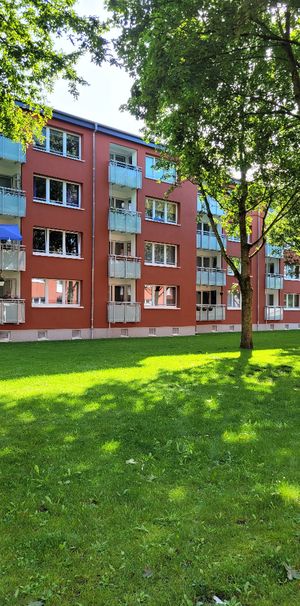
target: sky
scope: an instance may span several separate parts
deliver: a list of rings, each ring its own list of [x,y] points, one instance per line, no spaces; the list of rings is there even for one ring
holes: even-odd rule
[[[93,64],[87,54],[79,61],[77,69],[79,75],[89,82],[89,86],[80,87],[78,100],[69,93],[65,82],[61,80],[56,83],[53,93],[48,96],[48,101],[52,108],[63,111],[135,134],[140,134],[141,123],[128,113],[118,109],[129,99],[132,81],[124,70],[105,64],[99,67]],[[103,19],[106,15],[103,0],[78,0],[76,7],[77,13],[89,15],[96,15]]]

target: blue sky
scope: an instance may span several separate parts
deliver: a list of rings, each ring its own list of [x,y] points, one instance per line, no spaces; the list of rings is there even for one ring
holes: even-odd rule
[[[68,91],[67,85],[62,81],[58,81],[52,94],[48,96],[48,101],[53,108],[67,112],[133,133],[138,134],[142,124],[127,112],[120,112],[119,107],[128,100],[132,82],[124,70],[104,64],[100,68],[92,64],[89,57],[85,56],[78,64],[78,73],[89,82],[89,86],[79,88],[79,99],[74,99]],[[76,9],[81,14],[87,14],[96,15],[104,19],[105,15],[104,4],[103,0],[78,0]]]

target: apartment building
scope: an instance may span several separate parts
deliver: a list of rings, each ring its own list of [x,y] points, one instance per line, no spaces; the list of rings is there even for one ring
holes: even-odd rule
[[[60,112],[55,111],[44,133],[45,138],[24,152],[21,146],[0,135],[0,341],[8,341],[145,336],[193,335],[199,332],[240,330],[241,301],[239,291],[231,288],[236,281],[222,259],[217,241],[204,214],[197,213],[202,207],[195,187],[187,182],[173,189],[174,175],[172,169],[166,174],[157,164],[157,154],[154,146],[133,135]],[[282,328],[300,328],[300,266],[284,266],[283,251],[268,246],[251,262],[254,290],[253,326],[259,330]],[[221,234],[231,257],[239,258],[239,242]],[[252,232],[254,239],[261,219],[254,216]],[[216,202],[212,201],[215,216],[220,216],[222,211]]]

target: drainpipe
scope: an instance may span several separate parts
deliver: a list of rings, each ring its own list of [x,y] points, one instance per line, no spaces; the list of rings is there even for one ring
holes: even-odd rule
[[[260,268],[260,261],[259,256],[260,258],[260,253],[258,253],[257,256],[257,332],[259,329],[259,323],[260,303],[260,299],[259,294],[260,296],[259,288]],[[260,217],[258,213],[257,218],[258,235],[259,235],[261,226],[260,225]]]
[[[92,162],[92,257],[91,280],[91,308],[90,329],[90,333],[91,339],[94,339],[94,313],[95,303],[94,299],[95,293],[95,285],[94,287],[95,279],[95,217],[96,195],[96,141],[97,123],[95,123],[93,134],[92,153],[93,157]]]

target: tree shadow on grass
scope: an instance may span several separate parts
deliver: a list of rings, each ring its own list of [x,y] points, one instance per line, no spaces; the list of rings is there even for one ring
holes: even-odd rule
[[[251,353],[244,352],[238,357],[217,357],[208,363],[171,371],[160,370],[155,378],[126,381],[123,376],[96,383],[74,395],[71,384],[67,393],[52,396],[45,390],[34,397],[22,397],[16,402],[2,396],[1,444],[3,557],[5,572],[3,594],[4,603],[24,605],[42,595],[48,595],[46,604],[66,606],[77,601],[90,606],[101,604],[165,604],[185,604],[184,597],[210,599],[214,593],[226,599],[239,594],[244,605],[284,603],[295,598],[295,585],[281,585],[284,580],[282,560],[295,561],[297,549],[294,524],[297,507],[297,475],[299,468],[296,458],[298,397],[294,387],[296,379],[292,373],[270,376],[264,365],[252,368]],[[17,586],[19,590],[18,599],[12,597]]]

